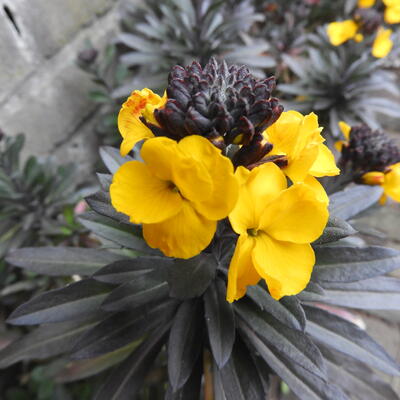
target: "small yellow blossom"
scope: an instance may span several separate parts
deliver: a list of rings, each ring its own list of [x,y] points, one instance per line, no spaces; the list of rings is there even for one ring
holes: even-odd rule
[[[231,302],[244,296],[247,286],[257,284],[261,278],[265,280],[272,297],[277,300],[286,295],[295,295],[305,288],[309,281],[315,261],[315,255],[310,243],[316,240],[322,233],[328,219],[327,204],[317,199],[314,190],[304,183],[296,183],[287,189],[287,180],[283,172],[274,163],[266,163],[249,171],[242,167],[237,168],[236,174],[241,184],[238,200],[234,209],[229,216],[230,221],[233,229],[239,236],[229,268],[228,275],[227,300]]]
[[[298,112],[292,110],[282,113],[279,119],[264,132],[264,136],[273,146],[273,150],[267,155],[284,155],[287,159],[287,166],[282,168],[283,172],[290,178],[292,182],[305,182],[312,185],[315,190],[320,186],[321,196],[325,198],[326,194],[322,187],[314,177],[332,176],[337,175],[341,172],[337,167],[333,155],[327,146],[322,143],[326,140],[321,135],[322,127],[319,127],[317,114],[311,113],[305,116]]]
[[[384,14],[384,18],[386,23],[391,24],[395,24],[400,23],[400,0],[383,0],[384,5],[385,4],[386,8]]]
[[[132,161],[123,164],[115,174],[110,189],[111,201],[116,210],[128,215],[133,224],[143,223],[143,237],[151,247],[160,249],[167,257],[190,258],[198,254],[208,246],[215,234],[217,221],[226,217],[235,205],[238,195],[238,183],[233,171],[233,166],[230,160],[221,154],[205,137],[194,135],[185,137],[178,143],[166,137],[149,138],[142,146],[141,155],[144,162]]]
[[[360,8],[369,8],[375,5],[375,0],[358,0],[358,2],[357,6]]]
[[[348,143],[350,139],[351,126],[344,122],[345,121],[340,121],[338,124],[341,131],[344,136],[345,140],[342,140],[336,141],[334,145],[335,147],[338,151],[342,151],[343,146],[348,144]]]
[[[358,25],[354,20],[348,19],[350,20],[339,21],[330,23],[327,28],[327,33],[331,44],[335,46],[339,46],[349,40],[355,38],[358,29]],[[357,38],[360,39],[360,37]]]
[[[362,180],[364,184],[371,185],[379,185],[383,187],[384,193],[380,201],[383,205],[386,201],[387,197],[388,197],[397,202],[400,202],[400,163],[397,163],[388,167],[385,172],[372,171],[367,173],[362,176]]]
[[[372,55],[377,58],[382,58],[387,56],[387,55],[391,50],[393,46],[393,42],[390,38],[392,31],[391,29],[385,29],[381,27],[378,31],[375,39],[373,43],[372,51]]]
[[[158,124],[154,117],[154,110],[163,106],[164,106],[167,100],[166,94],[162,97],[154,93],[149,89],[146,88],[141,90],[135,90],[123,104],[118,116],[118,127],[123,139],[120,150],[122,156],[126,156],[132,149],[137,142],[144,139],[153,137],[154,136],[150,129],[139,119],[142,117],[147,121],[157,126]]]

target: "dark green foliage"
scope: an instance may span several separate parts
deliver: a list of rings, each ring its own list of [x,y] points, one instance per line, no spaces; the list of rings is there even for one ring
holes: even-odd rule
[[[0,147],[0,259],[4,257],[10,249],[32,245],[56,244],[64,240],[76,240],[81,230],[74,217],[74,207],[78,201],[88,194],[87,191],[79,191],[77,187],[76,171],[73,165],[57,166],[49,160],[41,160],[31,156],[22,166],[20,159],[25,139],[23,134],[13,137],[1,137]]]
[[[125,2],[120,11],[120,20],[123,33],[117,36],[117,41],[122,47],[121,63],[137,70],[132,81],[124,88],[119,89],[117,93],[127,95],[134,88],[140,89],[144,87],[163,90],[166,85],[166,77],[171,67],[177,64],[186,65],[193,60],[198,60],[202,65],[213,56],[218,58],[222,56],[230,63],[245,64],[260,74],[261,69],[275,65],[273,59],[263,53],[270,47],[263,39],[256,40],[250,34],[250,30],[255,21],[259,20],[263,17],[255,11],[249,0],[242,1],[232,0],[225,1],[215,0],[200,1],[196,0],[169,0],[162,2],[148,2],[138,8],[136,4]]]
[[[396,97],[400,94],[395,74],[382,68],[382,60],[374,59],[370,54],[370,48],[364,49],[363,45],[351,42],[344,46],[334,47],[329,44],[323,27],[318,34],[309,36],[310,44],[303,56],[284,56],[284,61],[296,77],[292,82],[279,85],[278,89],[286,95],[288,108],[308,113],[314,111],[320,118],[320,124],[326,128],[335,137],[341,136],[337,123],[342,120],[351,125],[355,125],[362,122],[374,129],[379,128],[380,124],[377,118],[378,114],[400,119],[399,103],[393,99],[388,99],[388,93]]]
[[[379,196],[375,189],[355,186],[331,198],[331,219],[319,244],[314,244],[317,261],[310,283],[300,295],[274,300],[263,283],[248,288],[246,296],[233,304],[226,303],[226,275],[235,237],[226,233],[226,222],[221,222],[215,239],[206,251],[189,260],[173,260],[158,255],[142,254],[133,249],[142,235],[136,226],[107,211],[109,177],[102,175],[102,196],[96,195],[91,221],[96,220],[97,227],[112,226],[111,250],[83,250],[63,249],[59,253],[65,260],[65,270],[57,260],[57,248],[37,248],[31,257],[29,251],[23,249],[13,252],[9,259],[20,267],[48,274],[55,274],[49,265],[55,260],[55,270],[64,275],[75,273],[89,277],[59,289],[41,294],[15,310],[8,320],[15,324],[44,324],[0,352],[0,367],[6,367],[20,360],[43,359],[58,355],[57,368],[53,374],[59,382],[69,382],[100,374],[113,367],[98,389],[96,399],[161,398],[172,400],[196,399],[207,389],[212,376],[215,399],[262,400],[267,394],[270,375],[277,374],[301,400],[343,400],[348,398],[346,393],[358,396],[378,393],[377,398],[397,399],[392,389],[381,381],[368,366],[393,375],[400,375],[399,365],[380,346],[363,331],[350,322],[321,308],[321,304],[366,309],[398,309],[400,302],[400,280],[383,275],[399,267],[399,252],[375,246],[354,247],[342,240],[355,232],[342,218],[348,219],[370,207]],[[108,159],[109,169],[115,168],[120,161],[111,155]],[[370,382],[376,382],[378,389]]]

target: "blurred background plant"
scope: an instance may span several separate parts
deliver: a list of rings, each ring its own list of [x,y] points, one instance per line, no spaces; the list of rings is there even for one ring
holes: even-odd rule
[[[31,156],[22,164],[21,155],[26,137],[21,134],[14,137],[2,136],[0,142],[0,349],[27,330],[10,329],[4,323],[5,318],[18,304],[43,291],[65,285],[66,280],[62,278],[48,277],[14,268],[6,262],[5,258],[10,251],[19,247],[56,245],[65,246],[86,246],[91,245],[86,229],[77,221],[76,215],[84,211],[86,207],[83,198],[94,190],[93,186],[78,184],[76,169],[73,164],[57,165],[52,159],[41,159]],[[3,372],[0,381],[0,393],[5,393],[5,400],[35,399],[48,400],[53,399],[55,386],[60,394],[60,399],[64,398],[65,390],[43,376],[39,365],[19,365]]]

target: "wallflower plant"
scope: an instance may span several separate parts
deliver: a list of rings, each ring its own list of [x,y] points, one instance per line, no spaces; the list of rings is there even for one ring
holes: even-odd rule
[[[339,173],[329,149],[324,145],[316,115],[283,110],[278,99],[271,97],[275,85],[274,78],[256,79],[246,67],[230,66],[212,60],[204,66],[194,63],[187,67],[175,66],[171,72],[165,98],[158,97],[147,89],[134,92],[119,114],[124,128],[121,153],[111,148],[101,149],[102,157],[111,174],[99,175],[103,190],[87,199],[93,210],[81,218],[81,222],[105,241],[102,249],[63,249],[62,264],[56,248],[23,249],[10,254],[8,261],[17,266],[46,274],[79,275],[81,279],[63,288],[43,293],[17,308],[7,320],[13,324],[45,324],[0,352],[0,367],[31,358],[46,358],[64,354],[54,373],[59,381],[80,379],[113,368],[99,386],[94,399],[188,399],[265,400],[272,375],[277,374],[300,399],[315,400],[358,398],[396,399],[394,391],[376,376],[370,366],[392,375],[400,375],[399,365],[364,331],[349,321],[322,308],[323,304],[363,309],[399,309],[400,287],[397,279],[381,276],[399,267],[400,254],[394,250],[368,245],[357,247],[343,239],[356,233],[346,221],[378,201],[383,190],[377,186],[359,185],[334,193],[328,198],[317,178],[335,176]]]
[[[379,9],[371,8],[375,5],[375,1],[358,0],[358,9],[354,11],[353,19],[347,19],[330,23],[327,27],[327,31],[331,44],[335,46],[339,46],[348,41],[353,39],[357,42],[363,41],[365,36],[371,36],[375,34],[372,44],[371,52],[374,57],[379,58],[384,58],[389,54],[393,46],[393,42],[391,39],[392,29],[386,28],[381,24],[384,22],[388,24],[395,24],[400,23],[400,1],[396,0],[382,0],[386,8],[382,16]]]

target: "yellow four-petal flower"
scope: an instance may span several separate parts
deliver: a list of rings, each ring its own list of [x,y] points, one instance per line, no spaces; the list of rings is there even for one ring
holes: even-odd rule
[[[315,261],[315,256],[310,243],[317,239],[322,233],[328,219],[327,204],[317,198],[313,189],[303,183],[298,183],[288,188],[286,178],[282,171],[274,163],[267,163],[248,171],[242,167],[237,168],[236,174],[241,183],[238,202],[229,217],[233,230],[240,235],[229,268],[228,277],[227,300],[231,302],[244,296],[247,286],[256,284],[262,277],[266,282],[271,295],[275,299],[279,299],[283,296],[296,294],[305,288],[309,281]]]
[[[200,253],[211,242],[216,230],[216,221],[225,218],[233,208],[238,196],[238,183],[233,171],[233,165],[229,159],[221,155],[220,151],[203,137],[194,135],[183,138],[179,143],[165,137],[151,138],[144,143],[140,153],[144,162],[132,161],[123,164],[114,175],[110,191],[112,204],[116,210],[128,215],[132,223],[143,223],[143,237],[151,247],[160,249],[167,257],[190,258]]]

